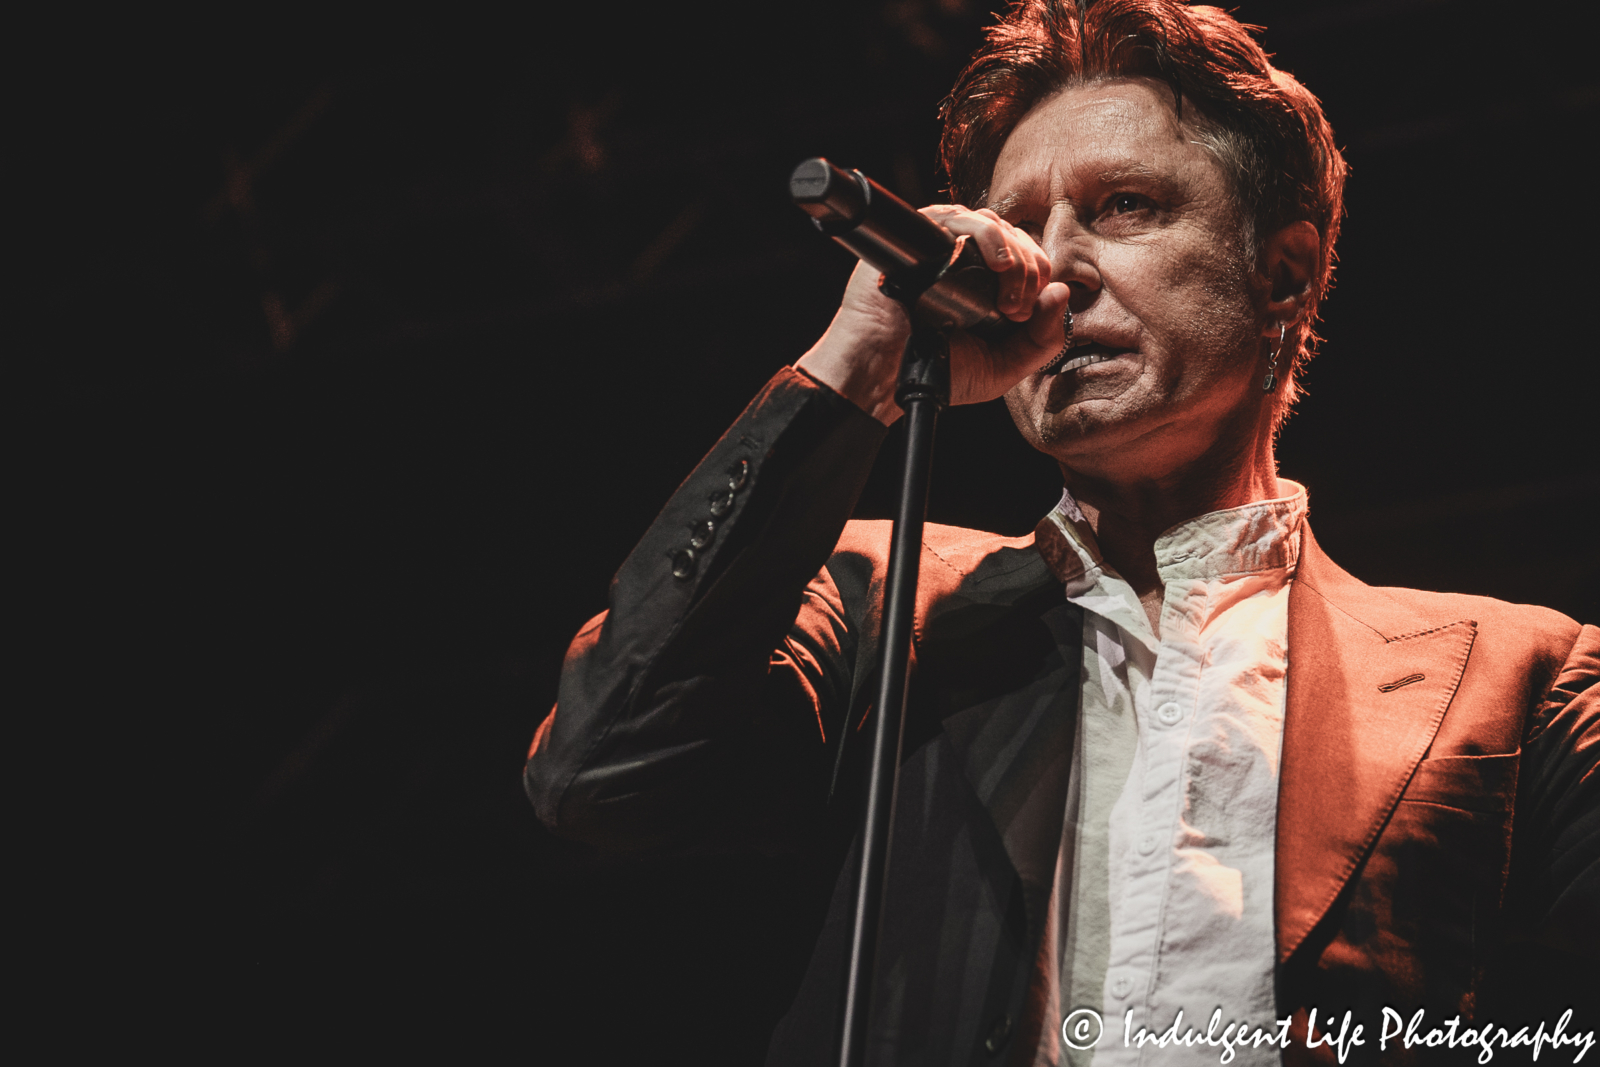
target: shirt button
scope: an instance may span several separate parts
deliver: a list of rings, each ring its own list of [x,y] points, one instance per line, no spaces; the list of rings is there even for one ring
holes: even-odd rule
[[[1169,702],[1160,706],[1156,713],[1160,722],[1167,726],[1174,726],[1182,719],[1183,714],[1179,706],[1174,702]]]
[[[1119,976],[1111,983],[1111,990],[1114,997],[1118,999],[1125,998],[1132,989],[1133,985],[1132,979],[1126,976]]]
[[[985,1050],[992,1056],[998,1053],[1005,1044],[1011,1033],[1012,1025],[1008,1015],[1002,1014],[992,1025],[988,1036],[985,1041]]]
[[[1145,835],[1138,843],[1137,848],[1140,853],[1147,856],[1155,852],[1157,847],[1157,839],[1152,835]]]

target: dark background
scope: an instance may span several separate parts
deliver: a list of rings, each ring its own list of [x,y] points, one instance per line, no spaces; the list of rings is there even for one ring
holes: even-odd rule
[[[155,1011],[142,1024],[234,1059],[367,1059],[383,1054],[556,1063],[756,1063],[803,967],[821,879],[785,861],[735,857],[616,867],[548,838],[520,792],[519,769],[535,726],[549,709],[566,640],[603,605],[609,577],[673,489],[770,374],[802,353],[828,322],[851,264],[785,200],[788,170],[814,153],[857,166],[917,203],[938,197],[936,106],[993,15],[973,0],[827,0],[798,9],[744,5],[567,5],[501,23],[458,16],[345,23],[265,12],[223,20],[77,25],[28,43],[53,57],[17,100],[47,136],[13,171],[39,177],[52,242],[28,267],[30,312],[47,326],[19,363],[49,370],[30,407],[45,427],[26,455],[49,489],[45,539],[71,563],[44,569],[50,631],[68,636],[57,692],[90,700],[70,774],[107,786],[94,812],[104,843],[72,893],[120,930],[120,997],[204,1003],[172,1032]],[[1340,266],[1305,398],[1281,439],[1282,473],[1306,483],[1323,546],[1363,580],[1494,595],[1600,621],[1593,531],[1600,507],[1593,457],[1593,141],[1600,91],[1572,6],[1304,1],[1240,5],[1272,53],[1322,98],[1352,167]],[[1056,500],[1059,481],[995,404],[951,413],[942,424],[931,519],[1020,534]],[[879,471],[860,513],[887,515],[889,483]]]

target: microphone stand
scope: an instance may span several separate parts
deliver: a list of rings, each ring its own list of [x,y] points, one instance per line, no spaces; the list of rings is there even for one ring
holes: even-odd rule
[[[856,890],[840,1040],[839,1067],[865,1067],[867,1030],[902,748],[905,703],[923,531],[926,516],[936,424],[940,410],[948,405],[950,393],[949,340],[945,327],[917,325],[905,349],[895,396],[908,422],[898,509],[894,522],[884,597],[881,671],[862,830],[861,865]]]
[[[937,418],[950,399],[949,333],[957,328],[996,339],[1015,327],[995,310],[996,279],[969,238],[957,238],[860,173],[814,158],[801,163],[790,178],[791,196],[822,231],[883,272],[879,288],[906,308],[914,328],[903,354],[895,397],[906,416],[908,429],[898,510],[894,521],[883,610],[882,663],[863,820],[861,865],[855,894],[852,933],[838,1048],[838,1067],[865,1067],[871,994],[873,989],[900,761],[919,568]]]

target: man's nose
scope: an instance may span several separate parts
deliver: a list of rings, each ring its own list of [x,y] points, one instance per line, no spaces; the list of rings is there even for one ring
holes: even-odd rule
[[[1067,283],[1071,293],[1069,304],[1074,314],[1080,314],[1094,303],[1102,287],[1102,281],[1098,270],[1094,237],[1079,223],[1068,205],[1061,205],[1052,214],[1044,235],[1043,248],[1052,265],[1052,281]]]

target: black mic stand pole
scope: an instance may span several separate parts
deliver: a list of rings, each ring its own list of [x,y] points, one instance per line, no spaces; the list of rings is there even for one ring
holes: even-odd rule
[[[933,446],[938,415],[950,399],[949,337],[946,328],[917,324],[904,351],[895,398],[906,414],[907,434],[898,509],[893,526],[883,610],[882,663],[863,822],[861,865],[855,896],[852,933],[841,1030],[840,1067],[865,1067],[867,1030],[902,745],[905,702],[922,543],[930,481]]]

